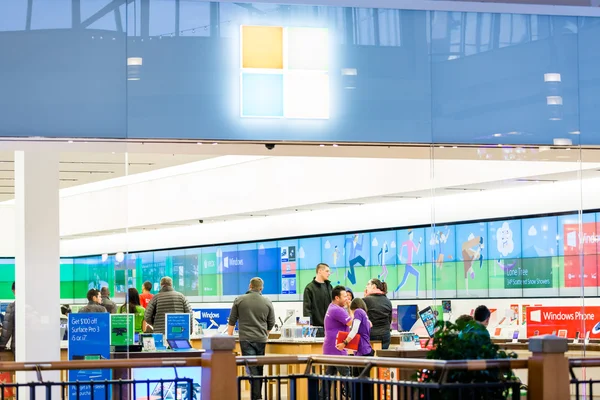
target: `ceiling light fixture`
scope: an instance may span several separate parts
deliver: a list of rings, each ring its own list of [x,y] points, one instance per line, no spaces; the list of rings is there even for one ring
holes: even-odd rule
[[[563,100],[562,96],[548,96],[546,97],[547,101],[547,105],[563,105]]]
[[[561,82],[561,74],[559,73],[545,73],[544,76],[544,81],[547,82]]]
[[[572,144],[572,140],[568,138],[554,138],[553,140],[553,144],[557,146],[571,146]]]
[[[213,142],[212,145],[218,145],[218,143],[217,142]]]
[[[574,135],[578,135],[582,132],[578,131],[572,131],[570,132],[569,133],[569,134]]]

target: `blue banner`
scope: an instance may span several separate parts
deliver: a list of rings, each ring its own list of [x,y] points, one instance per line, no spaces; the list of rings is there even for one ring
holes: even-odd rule
[[[230,308],[193,308],[194,317],[199,324],[204,329],[217,329],[221,325],[227,325],[230,312]]]
[[[69,360],[97,360],[110,358],[110,346],[109,313],[70,313],[68,323],[68,356]],[[111,370],[107,369],[92,369],[88,370],[73,370],[69,371],[69,381],[102,381],[111,379]],[[81,385],[77,394],[77,386],[69,386],[70,397],[85,400],[92,398],[91,385]],[[99,385],[94,387],[93,398],[105,398],[110,397],[110,393],[107,394],[104,386]]]
[[[190,336],[190,314],[178,313],[165,313],[166,333],[166,339],[171,340],[180,339],[189,340]]]

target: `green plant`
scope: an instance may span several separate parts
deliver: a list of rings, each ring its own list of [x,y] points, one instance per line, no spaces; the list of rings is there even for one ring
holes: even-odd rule
[[[427,355],[427,359],[450,360],[498,359],[517,358],[516,353],[508,353],[500,349],[497,345],[493,344],[488,333],[483,326],[473,321],[458,326],[449,322],[438,321],[436,327],[438,328],[433,339],[433,348]],[[509,394],[509,389],[497,388],[468,387],[459,391],[455,388],[452,388],[452,384],[466,384],[512,382],[519,382],[511,370],[488,369],[484,370],[451,370],[445,371],[445,378],[442,383],[443,371],[417,371],[417,379],[422,382],[432,382],[439,383],[445,386],[431,396],[432,399],[449,400],[459,399],[484,400],[506,399]]]

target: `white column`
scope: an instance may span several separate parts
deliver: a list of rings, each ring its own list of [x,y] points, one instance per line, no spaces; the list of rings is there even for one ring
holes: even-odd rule
[[[15,178],[16,282],[15,328],[16,336],[16,362],[39,362],[60,360],[60,267],[59,218],[59,153],[52,151],[15,151]],[[18,373],[17,382],[38,381],[35,373]],[[60,378],[59,372],[43,372],[42,376],[45,381],[58,382]]]

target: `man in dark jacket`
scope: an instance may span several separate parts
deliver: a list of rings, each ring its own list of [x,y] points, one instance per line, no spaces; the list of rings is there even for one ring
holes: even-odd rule
[[[11,349],[14,353],[16,348],[15,343],[15,302],[8,305],[5,314],[0,337],[0,350],[4,350],[9,340],[12,338]],[[13,294],[15,294],[15,282],[13,282],[12,287]]]
[[[332,301],[332,293],[333,287],[328,279],[330,275],[330,269],[328,265],[324,263],[319,263],[316,268],[316,276],[305,288],[303,298],[303,316],[311,318],[311,325],[321,328],[317,331],[317,336],[324,337],[324,318],[328,308]]]
[[[190,325],[192,325],[192,310],[188,301],[184,295],[174,290],[173,285],[172,278],[168,277],[163,277],[160,282],[161,290],[150,301],[146,309],[144,318],[147,323],[152,326],[153,332],[158,333],[166,334],[165,329],[165,314],[170,313],[186,313],[190,314]],[[192,326],[189,327],[191,332]]]

